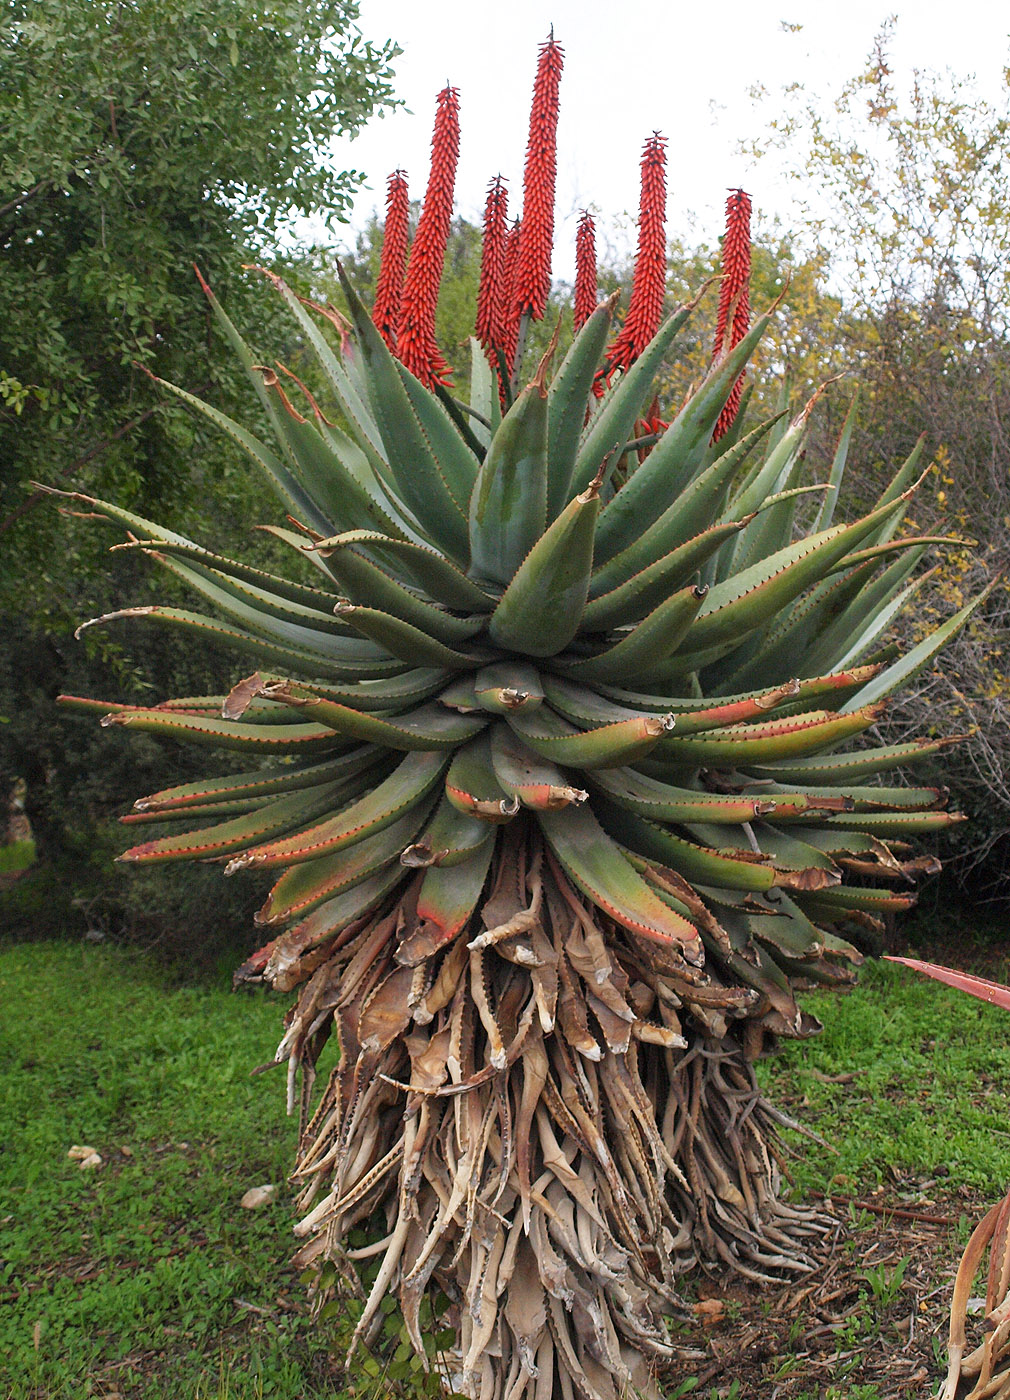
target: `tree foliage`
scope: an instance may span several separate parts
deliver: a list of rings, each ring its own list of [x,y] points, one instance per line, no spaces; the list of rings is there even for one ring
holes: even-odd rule
[[[65,476],[122,489],[142,475],[153,488],[187,475],[203,444],[177,415],[156,414],[157,400],[140,371],[146,369],[194,389],[231,384],[207,335],[206,311],[190,265],[195,261],[234,305],[243,301],[240,263],[266,251],[293,214],[319,208],[338,219],[346,208],[357,176],[328,168],[322,159],[329,137],[357,130],[378,103],[389,102],[391,45],[375,48],[357,33],[355,0],[98,0],[6,0],[0,31],[0,243],[6,264],[0,300],[0,420],[4,433],[2,515],[7,526],[18,513],[26,478]]]
[[[357,0],[0,0],[0,422],[0,625],[21,642],[25,665],[4,667],[0,684],[0,792],[13,773],[30,777],[28,802],[35,826],[53,852],[107,815],[115,788],[106,764],[88,783],[60,781],[87,766],[80,730],[55,713],[50,702],[60,689],[109,686],[136,695],[177,688],[182,677],[172,648],[130,662],[115,635],[80,646],[70,635],[81,619],[118,606],[134,572],[121,555],[108,558],[109,537],[71,538],[56,510],[41,509],[30,482],[79,487],[151,508],[172,498],[174,518],[191,525],[212,515],[222,539],[233,538],[264,516],[259,499],[219,435],[208,430],[150,382],[145,371],[210,397],[224,411],[236,412],[240,378],[210,327],[210,314],[192,267],[195,262],[239,318],[261,303],[261,277],[242,271],[243,262],[277,262],[277,241],[296,214],[321,210],[333,221],[343,217],[359,176],[326,163],[329,139],[356,131],[377,107],[391,103],[393,44],[372,45],[357,32]],[[209,680],[190,664],[184,686],[205,689]],[[266,344],[280,341],[256,310]]]
[[[910,451],[922,431],[928,436],[924,467],[933,461],[931,488],[917,508],[918,526],[978,540],[979,550],[957,549],[945,588],[951,608],[976,591],[986,577],[1007,571],[1010,512],[1010,248],[1010,69],[994,99],[983,97],[974,81],[951,73],[914,72],[907,86],[897,80],[889,55],[895,28],[892,20],[878,34],[863,69],[831,99],[797,86],[774,97],[776,111],[752,149],[772,160],[776,150],[794,184],[799,215],[795,222],[797,246],[819,263],[840,304],[832,341],[836,361],[858,371],[862,394],[854,448],[868,465],[867,488],[879,487],[887,463]],[[984,615],[947,652],[943,671],[924,678],[905,707],[924,727],[975,729],[951,779],[975,818],[963,838],[976,859],[987,856],[987,880],[1004,894],[1010,850],[1010,748],[1006,743],[1010,675],[1002,655],[1010,603],[1005,585],[994,592]]]

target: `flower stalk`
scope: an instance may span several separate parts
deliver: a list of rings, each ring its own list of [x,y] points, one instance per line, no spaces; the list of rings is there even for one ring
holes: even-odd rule
[[[510,289],[508,279],[508,253],[509,231],[507,221],[508,193],[503,178],[499,175],[489,184],[484,214],[482,252],[476,317],[475,334],[485,351],[492,368],[499,369],[499,355],[503,353],[507,337],[510,308]]]
[[[655,132],[645,143],[641,160],[640,209],[637,252],[629,307],[622,328],[608,349],[604,373],[608,382],[615,371],[629,368],[655,334],[661,322],[666,284],[666,138]]]
[[[730,190],[726,203],[726,225],[722,251],[722,275],[713,358],[717,359],[734,348],[746,336],[750,321],[749,287],[751,268],[751,240],[750,233],[751,199],[743,189]],[[743,390],[744,378],[742,374],[735,383],[713,433],[713,442],[717,441],[729,430],[736,418]]]
[[[408,232],[409,210],[408,184],[404,172],[398,169],[388,177],[386,211],[379,273],[373,310],[373,321],[386,343],[395,354],[397,331],[408,251]]]
[[[550,291],[557,161],[557,136],[560,79],[563,67],[563,50],[554,40],[552,31],[548,41],[541,46],[532,102],[524,178],[522,227],[514,299],[514,313],[517,318],[527,314],[533,319],[543,319]]]
[[[582,327],[596,308],[598,291],[594,220],[588,211],[582,211],[576,233],[576,274],[574,298],[574,324],[576,331]]]
[[[435,322],[439,289],[451,225],[455,177],[459,151],[459,102],[457,89],[447,85],[438,96],[432,144],[432,159],[427,189],[404,280],[397,334],[397,357],[429,389],[438,384],[451,386],[450,368],[440,352],[435,337]]]

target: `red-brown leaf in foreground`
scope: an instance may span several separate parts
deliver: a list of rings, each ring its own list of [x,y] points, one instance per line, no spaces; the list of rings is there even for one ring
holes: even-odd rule
[[[1010,988],[978,976],[915,959],[886,955],[886,960],[905,965],[923,974],[982,1000],[1010,1011]]]

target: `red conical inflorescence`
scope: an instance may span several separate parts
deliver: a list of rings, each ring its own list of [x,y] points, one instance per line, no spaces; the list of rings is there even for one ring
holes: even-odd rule
[[[713,359],[717,359],[738,344],[748,331],[750,319],[749,287],[751,268],[751,242],[750,233],[751,199],[743,189],[730,190],[726,203],[726,227],[722,250],[722,276]],[[744,379],[742,374],[736,382],[713,432],[713,441],[718,441],[728,430],[735,420],[742,395]]]
[[[576,233],[576,275],[574,297],[574,326],[576,331],[582,327],[596,308],[598,292],[594,221],[588,211],[582,211]]]
[[[608,350],[605,373],[608,378],[618,369],[628,369],[655,334],[661,322],[666,284],[667,256],[665,229],[666,215],[666,138],[656,132],[646,141],[641,161],[641,184],[638,246],[629,307],[622,328]]]
[[[504,352],[506,365],[511,368],[514,364],[518,339],[519,315],[516,309],[515,291],[518,274],[522,220],[516,219],[507,233],[505,256],[505,285],[508,291],[507,312],[504,316],[502,330]]]
[[[482,251],[475,331],[476,337],[483,347],[493,368],[498,369],[498,352],[505,349],[510,310],[510,287],[507,278],[507,248],[509,237],[507,222],[508,193],[500,174],[489,184],[484,215]]]
[[[563,49],[554,41],[553,30],[548,41],[541,46],[534,88],[524,175],[522,227],[513,311],[517,317],[527,313],[534,319],[543,319],[550,292],[557,162],[556,143],[559,109],[559,87],[563,64]]]
[[[404,365],[428,387],[451,383],[449,367],[440,353],[435,338],[435,321],[439,289],[451,224],[455,176],[459,152],[459,109],[458,90],[448,85],[438,96],[432,144],[432,160],[427,189],[404,280],[397,334],[397,355]]]
[[[396,170],[388,177],[386,211],[379,273],[373,310],[373,321],[389,348],[395,352],[397,331],[408,249],[409,198],[407,181],[403,170]]]

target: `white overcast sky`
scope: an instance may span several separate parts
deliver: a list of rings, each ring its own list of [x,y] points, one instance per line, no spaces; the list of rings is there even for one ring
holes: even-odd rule
[[[386,177],[397,166],[407,169],[412,198],[424,195],[436,92],[449,81],[460,89],[462,140],[456,190],[457,210],[472,220],[480,219],[487,181],[499,171],[509,179],[511,213],[519,212],[530,99],[537,52],[551,25],[565,52],[558,145],[558,186],[555,276],[571,276],[575,220],[587,204],[608,220],[637,213],[639,156],[644,139],[656,128],[668,137],[669,228],[708,239],[720,233],[726,189],[741,185],[751,192],[757,209],[789,217],[789,193],[763,161],[756,167],[738,153],[739,140],[759,134],[764,118],[755,113],[747,91],[758,81],[773,93],[795,81],[825,99],[859,71],[885,18],[896,11],[898,20],[891,50],[895,83],[905,89],[916,66],[975,76],[983,93],[995,97],[1008,56],[1009,14],[997,0],[921,0],[896,6],[883,0],[722,0],[687,5],[644,0],[553,0],[549,5],[532,0],[360,0],[360,30],[371,40],[394,39],[405,52],[395,61],[395,89],[407,107],[373,120],[355,140],[335,143],[334,161],[366,172],[369,185],[358,195],[352,222],[359,227],[383,203]]]

